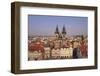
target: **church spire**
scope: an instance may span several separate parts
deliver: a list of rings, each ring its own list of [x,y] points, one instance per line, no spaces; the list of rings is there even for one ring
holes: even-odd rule
[[[63,26],[62,33],[62,34],[66,34],[66,30],[65,26]]]
[[[55,34],[59,34],[58,24],[56,27]]]

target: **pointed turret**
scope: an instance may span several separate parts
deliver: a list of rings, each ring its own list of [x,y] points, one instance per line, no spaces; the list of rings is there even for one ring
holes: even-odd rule
[[[60,34],[59,30],[58,25],[56,27],[55,34],[57,38],[59,38],[59,34]]]
[[[55,31],[55,34],[59,34],[58,24]]]
[[[63,26],[62,33],[62,34],[66,34],[66,30],[65,26]]]
[[[65,26],[63,26],[62,30],[62,34],[63,40],[65,38],[67,33],[66,34],[66,30]]]

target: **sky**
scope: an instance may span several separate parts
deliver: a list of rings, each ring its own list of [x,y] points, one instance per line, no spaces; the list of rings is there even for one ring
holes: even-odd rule
[[[63,26],[65,26],[67,34],[68,35],[70,36],[75,35],[87,35],[88,31],[88,17],[82,17],[68,16],[57,16],[43,15],[28,15],[28,36],[35,36],[33,35],[37,36],[40,35],[38,36],[43,35],[48,36],[52,36],[56,35],[54,33],[57,25],[58,26],[60,33],[62,30]]]

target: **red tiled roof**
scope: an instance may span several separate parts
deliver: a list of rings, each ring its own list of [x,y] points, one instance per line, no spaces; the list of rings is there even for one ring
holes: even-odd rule
[[[44,46],[43,48],[42,44],[38,44],[33,43],[29,44],[29,47],[28,47],[30,51],[39,51],[39,50],[43,51],[44,50]]]

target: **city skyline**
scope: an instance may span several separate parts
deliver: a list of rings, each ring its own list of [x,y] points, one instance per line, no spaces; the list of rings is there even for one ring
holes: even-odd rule
[[[38,36],[42,35],[41,36],[43,35],[44,36],[54,36],[55,34],[54,33],[57,26],[58,26],[60,32],[62,32],[63,25],[64,26],[65,26],[67,34],[67,35],[71,36],[72,35],[87,35],[88,33],[88,18],[86,17],[81,17],[67,16],[56,16],[42,15],[29,15],[28,18],[28,36],[36,36],[34,35]]]

